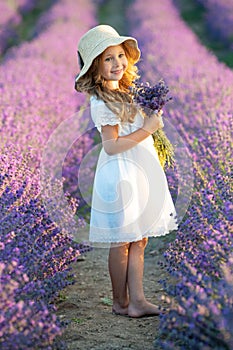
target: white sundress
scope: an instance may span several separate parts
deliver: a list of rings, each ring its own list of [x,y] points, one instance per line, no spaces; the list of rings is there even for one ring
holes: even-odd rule
[[[131,242],[140,240],[145,237],[164,235],[177,228],[175,208],[170,193],[167,182],[166,176],[160,164],[157,153],[153,145],[152,135],[128,150],[114,155],[108,155],[103,148],[101,149],[96,168],[92,196],[89,238],[90,242],[111,243]],[[133,123],[122,123],[118,117],[107,107],[103,101],[92,96],[90,100],[91,106],[91,116],[95,125],[100,133],[102,125],[118,125],[118,130],[119,136],[127,135],[142,127],[143,123],[143,116],[138,112]]]

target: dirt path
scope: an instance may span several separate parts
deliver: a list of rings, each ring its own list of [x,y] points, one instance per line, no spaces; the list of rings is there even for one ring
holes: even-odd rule
[[[64,332],[62,339],[66,342],[68,350],[115,350],[119,349],[124,350],[154,350],[153,343],[157,333],[159,325],[159,317],[152,317],[136,319],[113,315],[111,312],[112,307],[111,304],[112,295],[110,278],[108,271],[108,249],[95,248],[94,250],[86,254],[84,261],[78,261],[74,266],[74,272],[76,276],[76,282],[73,286],[69,286],[63,293],[65,296],[65,300],[57,305],[59,309],[57,313],[63,321],[68,321],[68,325]],[[168,243],[174,239],[174,233],[163,237],[154,239],[150,239],[145,254],[144,288],[146,297],[152,302],[156,304],[161,304],[162,288],[158,281],[166,277],[166,273],[157,263],[163,259],[162,256],[168,245]],[[121,0],[119,3],[113,0],[107,0],[101,7],[99,13],[99,19],[101,23],[107,23],[114,26],[121,33],[127,33],[126,22],[122,16],[118,16],[120,6],[122,9],[121,13],[124,13],[124,8],[128,6],[128,1]]]
[[[118,349],[131,350],[154,350],[153,344],[159,325],[159,317],[151,317],[136,319],[113,315],[111,312],[111,284],[107,266],[108,253],[108,249],[95,248],[94,250],[86,254],[85,260],[77,262],[74,266],[74,272],[76,276],[76,283],[64,290],[65,300],[59,302],[57,313],[63,321],[68,321],[68,325],[62,337],[66,342],[68,350],[114,350]],[[162,253],[166,247],[171,236],[166,236],[166,238],[152,239],[146,249],[145,260],[144,286],[146,297],[156,304],[162,303],[160,299],[163,292],[162,288],[158,280],[166,276],[166,272],[160,268],[157,262],[162,260]]]

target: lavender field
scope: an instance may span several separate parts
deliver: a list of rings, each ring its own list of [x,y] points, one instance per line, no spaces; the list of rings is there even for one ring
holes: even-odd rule
[[[233,30],[232,26],[233,20],[233,10],[232,1],[224,0],[216,0],[212,1],[208,0],[207,1],[201,0],[196,1],[203,5],[206,10],[206,20],[210,29],[216,37],[229,43],[231,50],[233,47]]]
[[[61,291],[72,282],[72,265],[82,253],[87,252],[90,248],[86,243],[75,239],[85,224],[83,203],[77,184],[77,172],[87,152],[95,146],[95,135],[91,132],[80,132],[89,128],[89,116],[82,108],[88,106],[84,96],[74,91],[74,78],[78,70],[76,53],[77,43],[83,33],[98,22],[97,15],[99,6],[103,6],[104,1],[78,0],[53,0],[51,7],[41,15],[34,28],[35,38],[8,49],[9,38],[15,34],[15,28],[22,20],[22,12],[31,12],[37,1],[19,0],[13,8],[2,2],[1,6],[0,43],[1,64],[0,69],[1,118],[0,123],[1,146],[0,165],[0,272],[1,284],[0,348],[6,350],[35,349],[60,349],[67,347],[58,340],[64,326],[56,315],[55,301]],[[166,169],[171,192],[178,210],[179,228],[175,238],[166,251],[164,268],[169,272],[170,278],[161,281],[164,291],[164,299],[169,305],[169,312],[161,316],[159,330],[154,342],[154,349],[181,350],[229,350],[233,349],[233,282],[232,183],[232,158],[233,72],[204,47],[180,16],[174,1],[133,0],[127,10],[128,33],[138,39],[142,54],[139,66],[142,81],[154,83],[163,78],[168,85],[173,99],[164,110],[165,128],[174,144],[176,161],[174,169]],[[215,0],[213,8],[211,0],[207,2],[209,28],[232,45],[231,26],[223,24],[232,22],[233,3]],[[45,172],[55,168],[59,159],[64,159],[62,174]],[[92,174],[91,170],[86,173],[87,185]]]
[[[54,299],[65,286],[72,282],[70,275],[70,266],[81,253],[89,249],[80,242],[74,242],[70,232],[82,226],[83,222],[73,220],[77,205],[73,200],[70,206],[72,210],[68,214],[60,207],[55,208],[56,215],[63,220],[63,225],[59,226],[51,218],[40,195],[41,191],[41,183],[40,164],[44,146],[53,130],[64,120],[76,112],[84,100],[76,96],[73,87],[73,81],[77,70],[76,51],[77,40],[88,28],[96,23],[94,7],[91,2],[64,0],[55,2],[48,12],[43,14],[36,26],[36,36],[31,42],[23,42],[20,46],[9,49],[3,58],[0,69],[1,111],[1,145],[0,168],[1,241],[0,245],[1,277],[0,291],[1,295],[0,342],[1,349],[50,349],[56,338],[61,332],[61,325],[55,314],[53,303]],[[93,142],[86,137],[82,143],[84,149]],[[78,154],[82,158],[82,149]],[[55,202],[56,192],[52,201]]]
[[[182,221],[174,243],[171,244],[165,255],[168,268],[172,276],[176,277],[177,283],[164,282],[168,297],[172,302],[170,312],[161,319],[160,332],[154,346],[164,349],[233,349],[233,331],[232,327],[233,315],[232,292],[233,288],[232,269],[233,238],[231,221],[232,217],[231,186],[232,134],[232,123],[233,105],[232,101],[233,89],[233,72],[221,63],[199,43],[197,39],[182,21],[172,2],[167,0],[153,7],[151,0],[145,1],[135,1],[131,12],[132,18],[133,34],[138,38],[145,56],[142,64],[143,78],[150,81],[152,75],[155,80],[163,76],[175,95],[175,100],[167,112],[167,116],[185,141],[191,156],[195,178],[192,198],[184,219]],[[178,158],[181,166],[183,165],[182,159]],[[180,150],[178,145],[177,150],[178,157]],[[183,178],[178,181],[187,180]]]

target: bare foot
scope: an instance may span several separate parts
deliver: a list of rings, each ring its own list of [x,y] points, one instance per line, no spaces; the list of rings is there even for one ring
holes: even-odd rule
[[[117,303],[114,303],[112,309],[112,313],[118,315],[128,315],[128,306],[123,307]]]
[[[139,302],[138,302],[134,304],[132,303],[129,304],[128,309],[128,316],[135,318],[138,318],[148,316],[157,316],[161,314],[159,307],[151,303],[146,300],[143,301]]]

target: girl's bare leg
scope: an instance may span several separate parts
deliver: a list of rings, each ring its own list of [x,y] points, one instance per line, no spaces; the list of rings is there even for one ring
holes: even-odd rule
[[[129,296],[128,315],[132,317],[141,317],[147,315],[159,315],[159,310],[157,306],[147,301],[144,294],[143,285],[144,258],[144,250],[147,244],[147,240],[146,238],[142,240],[137,242],[130,243],[128,262],[128,280]]]
[[[127,286],[128,261],[129,244],[127,243],[125,244],[111,247],[109,253],[109,271],[111,279],[112,284],[113,296],[113,307],[112,309],[114,313],[122,315],[128,315],[128,304],[129,302]]]

